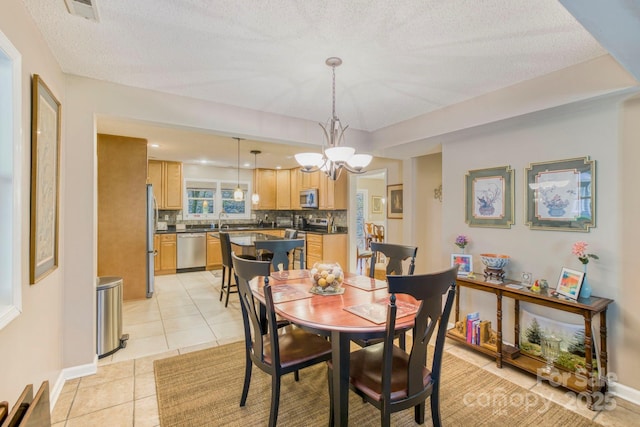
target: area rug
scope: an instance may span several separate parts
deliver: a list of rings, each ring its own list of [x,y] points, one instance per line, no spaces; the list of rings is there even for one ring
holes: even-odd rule
[[[269,376],[254,366],[251,385],[246,406],[239,407],[244,375],[244,342],[240,342],[155,361],[154,367],[160,423],[162,427],[185,426],[255,426],[266,425],[269,417],[271,389]],[[518,425],[547,426],[567,425],[576,426],[596,426],[591,421],[540,396],[445,352],[441,388],[441,415],[443,425],[456,426]],[[300,371],[300,382],[295,382],[291,374],[282,378],[278,426],[327,426],[329,405],[325,363]],[[380,414],[378,410],[366,404],[351,391],[349,407],[349,424],[355,426],[380,426]],[[392,426],[414,426],[413,409],[392,414]],[[425,426],[432,425],[428,400]]]

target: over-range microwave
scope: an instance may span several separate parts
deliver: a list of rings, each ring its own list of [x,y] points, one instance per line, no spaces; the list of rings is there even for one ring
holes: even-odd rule
[[[318,208],[318,189],[307,189],[300,191],[300,208]]]

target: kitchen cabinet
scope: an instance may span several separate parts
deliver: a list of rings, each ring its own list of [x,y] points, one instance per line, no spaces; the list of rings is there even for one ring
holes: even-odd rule
[[[286,169],[276,170],[276,208],[279,210],[287,210],[291,209],[291,191],[290,170]]]
[[[331,261],[338,262],[345,272],[348,268],[347,259],[347,234],[324,234],[306,233],[306,266],[311,269],[316,262],[325,261]]]
[[[330,180],[326,174],[322,173],[319,182],[318,198],[319,200],[319,209],[323,210],[348,209],[347,187],[348,181],[348,173],[344,170],[337,181]]]
[[[158,275],[167,274],[176,274],[177,258],[177,239],[175,233],[170,233],[168,234],[160,234],[160,241],[158,254],[156,259],[159,264],[159,268]]]
[[[154,195],[158,204],[158,209],[173,210],[178,210],[182,209],[183,194],[183,184],[182,163],[178,162],[150,160],[148,162],[148,182],[153,184]]]
[[[300,190],[302,190],[314,188],[318,189],[320,186],[320,179],[321,175],[325,177],[325,174],[318,171],[310,173],[301,173],[302,181],[300,186]]]
[[[299,194],[300,192],[300,187],[302,179],[302,173],[300,168],[295,168],[290,170],[290,197],[291,209],[296,210],[301,210]]]
[[[277,183],[277,175],[276,170],[270,169],[255,169],[254,174],[254,187],[256,192],[260,198],[258,205],[253,209],[264,210],[275,210],[277,205],[276,187]]]
[[[217,234],[213,233],[207,233],[206,265],[206,269],[209,270],[218,269],[222,267],[222,262],[221,245],[220,240]]]

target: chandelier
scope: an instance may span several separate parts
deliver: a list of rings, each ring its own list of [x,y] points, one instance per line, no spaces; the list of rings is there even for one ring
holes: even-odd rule
[[[332,96],[332,115],[326,124],[319,123],[323,130],[325,137],[322,148],[322,153],[300,153],[295,155],[296,161],[300,164],[302,172],[310,173],[321,170],[332,180],[338,179],[342,170],[345,169],[350,172],[358,174],[364,172],[364,168],[371,162],[373,156],[366,154],[355,154],[355,149],[351,147],[341,145],[344,139],[344,132],[348,127],[348,125],[343,127],[335,111],[335,67],[342,65],[342,59],[335,57],[330,57],[325,61],[327,65],[331,67],[333,75]]]

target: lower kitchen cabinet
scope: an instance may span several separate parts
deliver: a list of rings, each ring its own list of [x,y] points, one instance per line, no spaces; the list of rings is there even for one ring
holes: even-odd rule
[[[161,275],[166,274],[175,274],[177,265],[177,241],[175,232],[170,234],[160,234],[159,236],[160,240],[158,253],[156,257],[156,261],[160,267],[155,274]]]
[[[320,234],[306,233],[306,264],[307,268],[312,268],[315,263],[321,261],[327,261],[338,262],[344,271],[348,271],[347,256],[347,234]]]
[[[207,233],[206,265],[206,270],[220,269],[222,265],[221,243],[219,237],[217,237],[217,234],[211,233]]]

